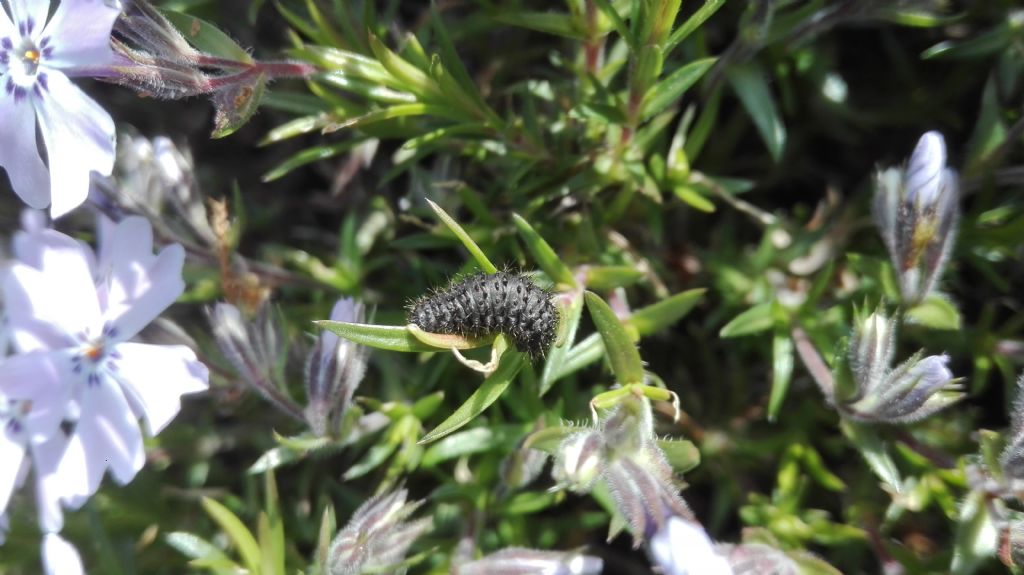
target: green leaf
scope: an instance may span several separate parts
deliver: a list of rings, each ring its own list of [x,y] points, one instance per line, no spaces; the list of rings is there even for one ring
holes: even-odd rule
[[[421,461],[421,467],[426,468],[433,467],[442,462],[453,459],[502,447],[511,447],[525,430],[522,426],[510,425],[502,426],[479,427],[451,434],[430,446],[425,452]]]
[[[367,452],[363,458],[348,468],[342,476],[342,479],[347,481],[364,476],[380,466],[397,450],[399,444],[392,442],[374,444]]]
[[[614,6],[607,0],[594,0],[597,7],[607,16],[618,33],[632,50],[636,50],[636,39],[623,19]]]
[[[707,289],[697,288],[675,294],[663,300],[635,311],[626,322],[634,327],[641,337],[655,333],[672,325],[687,315],[702,298]]]
[[[330,544],[337,531],[337,524],[333,505],[327,504],[321,517],[320,527],[317,540],[316,561],[316,566],[320,568],[319,575],[328,574],[327,563]]]
[[[687,440],[677,439],[661,439],[656,442],[664,453],[669,463],[677,473],[684,473],[697,467],[700,463],[701,458],[699,449],[691,442]]]
[[[221,549],[212,543],[191,533],[183,532],[172,532],[165,537],[165,541],[181,553],[193,559],[202,559],[208,561],[224,561],[234,566],[234,564]]]
[[[939,330],[959,330],[961,326],[960,314],[951,302],[937,295],[931,295],[921,303],[906,312],[906,317],[910,322],[920,324],[926,327]]]
[[[447,419],[420,439],[419,444],[429,443],[453,433],[471,421],[499,398],[511,383],[520,370],[526,364],[526,355],[512,350],[507,350],[502,355],[497,368],[466,401]]]
[[[250,65],[254,60],[250,54],[227,35],[212,24],[199,18],[183,13],[171,11],[162,11],[161,14],[166,17],[191,45],[200,51]]]
[[[785,145],[786,137],[786,131],[778,113],[774,100],[768,84],[768,76],[758,67],[752,64],[744,64],[733,67],[728,75],[733,88],[758,130],[771,155],[776,162],[780,159]]]
[[[774,333],[772,350],[773,360],[773,374],[771,394],[769,400],[767,417],[770,422],[776,421],[790,384],[794,365],[794,347],[793,342],[786,330],[782,329]]]
[[[731,338],[754,334],[762,332],[772,328],[775,322],[772,311],[772,302],[767,302],[757,305],[743,312],[732,320],[720,330],[720,338]]]
[[[700,211],[707,213],[713,213],[716,209],[715,204],[695,188],[684,184],[673,186],[673,193],[682,201],[692,207]]]
[[[332,145],[318,146],[301,151],[291,156],[263,175],[261,179],[265,183],[279,179],[299,167],[346,153],[360,143],[357,139]]]
[[[523,449],[535,449],[551,455],[555,455],[559,447],[568,436],[581,431],[581,427],[559,426],[553,426],[544,428],[532,433],[524,440]]]
[[[252,573],[258,573],[261,562],[261,551],[259,545],[254,537],[237,516],[224,506],[212,498],[202,497],[202,505],[208,514],[220,527],[234,544],[248,569]]]
[[[427,202],[439,218],[455,235],[460,240],[476,261],[479,266],[488,274],[492,274],[497,272],[497,268],[490,261],[481,249],[463,228],[437,204],[428,199]]]
[[[704,4],[681,26],[674,31],[670,36],[667,41],[665,49],[666,53],[676,46],[696,30],[720,8],[725,2],[725,0],[706,0]]]
[[[561,260],[551,247],[533,228],[526,220],[513,212],[512,219],[527,249],[531,253],[541,269],[554,281],[569,289],[577,289],[577,283],[573,273]]]
[[[897,492],[901,489],[902,481],[898,470],[888,451],[887,445],[878,435],[874,429],[866,425],[844,419],[841,423],[841,429],[859,451],[874,473],[892,489]]]
[[[439,89],[427,73],[405,60],[385,46],[374,34],[370,33],[368,37],[370,47],[374,55],[380,63],[392,76],[400,82],[401,87],[422,97],[431,99],[437,102],[443,102],[444,99]]]
[[[244,81],[226,88],[214,92],[212,100],[215,109],[214,120],[214,126],[211,137],[215,139],[226,137],[239,129],[251,118],[258,108],[262,100],[267,81],[267,74],[260,73],[249,77]]]
[[[661,112],[674,103],[710,69],[718,59],[714,57],[709,57],[691,62],[681,67],[659,82],[648,91],[643,106],[642,118],[646,120]]]
[[[603,291],[632,285],[644,278],[644,273],[633,266],[588,266],[583,266],[584,284],[588,289]]]
[[[955,537],[951,570],[954,575],[970,575],[985,561],[995,556],[999,543],[999,531],[989,511],[989,504],[986,494],[980,490],[972,490],[961,504]]]
[[[626,329],[605,301],[592,292],[588,291],[584,295],[587,307],[604,344],[605,350],[619,384],[626,385],[643,382],[644,376],[642,361],[636,346]]]
[[[564,329],[564,337],[561,345],[556,345],[551,348],[544,366],[539,387],[539,395],[544,396],[561,376],[560,370],[565,363],[575,339],[581,316],[583,304],[583,297],[576,292],[566,306],[564,298],[558,298],[561,305],[560,314],[562,324],[559,328]]]
[[[521,11],[508,12],[497,15],[495,19],[499,22],[510,25],[531,29],[545,33],[583,41],[588,40],[585,31],[580,30],[570,15],[562,13]]]
[[[348,340],[375,348],[394,351],[411,352],[438,351],[438,348],[427,344],[416,338],[409,330],[407,326],[391,326],[318,320],[313,322],[318,326],[328,330]]]
[[[414,324],[411,324],[405,327],[415,338],[424,343],[437,349],[449,350],[453,348],[458,349],[472,349],[491,344],[496,339],[494,335],[479,337],[476,338],[454,334],[441,334],[428,332],[424,331]]]
[[[589,336],[579,343],[571,348],[567,354],[563,363],[553,377],[556,381],[581,369],[599,360],[604,355],[604,345],[600,334],[594,333]]]

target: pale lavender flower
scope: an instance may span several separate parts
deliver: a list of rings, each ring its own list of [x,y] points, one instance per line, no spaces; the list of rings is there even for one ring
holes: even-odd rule
[[[307,422],[315,434],[322,436],[335,432],[342,417],[351,403],[352,398],[365,373],[368,348],[342,338],[328,330],[323,330],[309,356],[306,370],[307,406],[304,411]],[[361,323],[364,319],[364,306],[351,298],[344,298],[337,301],[331,312],[330,320]]]
[[[672,517],[650,540],[648,549],[653,564],[659,567],[664,575],[732,575],[733,572],[727,560],[716,552],[708,535],[699,524],[679,517]]]
[[[364,571],[384,573],[392,572],[404,560],[406,552],[415,540],[431,528],[433,520],[429,517],[411,521],[406,521],[421,505],[422,501],[407,503],[407,490],[401,489],[369,499],[357,509],[348,523],[337,535],[330,546],[326,560],[328,573],[332,575],[355,575]]]
[[[177,245],[169,246],[154,256],[150,224],[141,218],[129,218],[120,223],[112,234],[112,245],[98,257],[75,240],[51,229],[24,235],[18,249],[25,260],[12,266],[3,286],[15,349],[22,354],[6,360],[0,374],[0,386],[11,400],[24,401],[34,399],[18,389],[18,381],[44,382],[54,388],[43,401],[32,401],[30,414],[41,408],[61,410],[61,418],[73,424],[64,444],[63,434],[56,434],[48,441],[40,442],[32,459],[43,479],[43,492],[59,493],[64,504],[75,508],[96,491],[108,467],[119,483],[129,482],[143,465],[144,453],[138,419],[143,419],[150,435],[157,435],[179,412],[181,395],[207,389],[208,372],[188,347],[150,345],[129,341],[168,307],[185,289],[180,275],[185,252]],[[40,469],[53,462],[53,470]]]
[[[600,558],[576,552],[545,551],[520,548],[506,548],[477,560],[467,562],[453,567],[451,571],[452,575],[596,575],[602,572],[603,562]]]
[[[44,536],[42,547],[42,556],[46,575],[79,575],[84,574],[84,569],[79,555],[74,546],[56,534],[49,533]]]
[[[47,22],[50,4],[47,0],[7,0],[10,15],[0,10],[0,132],[6,139],[0,147],[0,165],[5,168],[14,190],[28,205],[39,209],[50,205],[52,216],[59,217],[80,205],[88,195],[90,171],[110,175],[114,160],[114,124],[109,114],[70,81],[72,77],[93,75],[114,60],[109,41],[112,26],[120,11],[120,3],[107,0],[63,0]],[[41,136],[49,166],[43,160],[36,138],[37,128]]]

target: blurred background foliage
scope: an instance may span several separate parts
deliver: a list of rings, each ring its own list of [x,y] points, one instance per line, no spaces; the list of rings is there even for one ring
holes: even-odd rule
[[[334,0],[177,0],[160,6],[211,21],[259,59],[283,56],[316,64],[323,74],[271,84],[255,117],[227,138],[209,139],[212,112],[204,101],[157,102],[102,84],[93,90],[118,121],[146,136],[167,135],[194,156],[196,181],[209,197],[227,197],[232,239],[226,244],[270,294],[271,316],[288,344],[279,357],[285,392],[302,404],[303,358],[335,299],[346,294],[367,303],[373,323],[403,326],[407,302],[479,266],[453,231],[438,220],[427,199],[449,214],[497,267],[539,272],[539,282],[567,294],[579,283],[600,295],[620,317],[688,292],[683,318],[644,332],[638,347],[650,380],[678,394],[683,416],[675,423],[666,404],[655,404],[657,433],[694,442],[701,464],[685,474],[684,497],[715,540],[767,540],[785,550],[810,550],[844,573],[877,572],[898,562],[905,573],[946,573],[959,553],[961,572],[1005,572],[971,524],[969,468],[985,430],[1005,431],[1022,361],[1024,186],[1024,12],[1013,1],[683,1],[675,18],[656,11],[674,3],[644,0],[369,2]],[[99,573],[184,573],[188,561],[234,541],[246,564],[241,524],[253,532],[266,563],[250,572],[281,573],[305,569],[331,529],[383,486],[404,485],[434,519],[435,528],[413,547],[422,556],[412,573],[445,573],[457,542],[471,530],[484,553],[508,546],[563,549],[582,546],[605,559],[605,573],[649,573],[645,557],[623,535],[606,544],[610,511],[590,498],[550,491],[547,476],[520,489],[497,493],[504,462],[532,429],[589,418],[589,401],[615,384],[590,315],[582,312],[575,343],[594,341],[576,369],[552,378],[542,361],[523,367],[501,398],[459,432],[433,444],[416,443],[475,392],[482,378],[447,354],[373,351],[354,405],[359,415],[383,413],[379,428],[356,437],[314,438],[302,423],[272,408],[238,379],[212,339],[204,309],[225,297],[223,272],[212,251],[192,260],[186,302],[171,311],[218,376],[210,395],[188,400],[177,422],[150,443],[147,469],[129,486],[108,485],[65,529]],[[902,324],[897,355],[946,352],[968,395],[959,404],[913,425],[852,428],[827,404],[796,352],[798,327],[830,363],[853,328],[855,306],[895,308],[899,294],[887,254],[870,216],[875,170],[904,163],[919,135],[940,130],[961,178],[961,221],[941,291],[948,297]],[[33,520],[16,512],[0,566],[13,574],[36,570]],[[13,230],[18,209],[6,194],[1,219]],[[531,232],[550,246],[552,260],[544,259]]]

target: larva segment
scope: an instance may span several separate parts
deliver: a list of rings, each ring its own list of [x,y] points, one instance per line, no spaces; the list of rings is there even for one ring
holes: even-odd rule
[[[543,356],[554,342],[559,316],[548,292],[535,285],[530,279],[522,275],[508,272],[498,272],[494,274],[478,274],[456,282],[445,289],[419,299],[412,306],[407,320],[427,332],[476,337],[481,337],[499,333],[506,335],[519,350],[535,358]]]

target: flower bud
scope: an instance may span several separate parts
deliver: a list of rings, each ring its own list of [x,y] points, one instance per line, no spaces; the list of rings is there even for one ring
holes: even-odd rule
[[[323,436],[333,432],[350,405],[353,396],[365,373],[368,348],[343,339],[326,329],[320,335],[315,346],[309,355],[306,372],[307,406],[304,412],[308,423],[315,434]],[[364,307],[349,297],[337,301],[330,315],[331,321],[362,322],[364,317]]]
[[[881,423],[910,423],[931,415],[959,400],[963,395],[959,390],[958,382],[946,365],[950,359],[944,355],[923,357],[921,351],[895,369],[891,369],[895,323],[877,311],[862,320],[858,320],[848,351],[850,367],[853,373],[854,392],[837,397],[837,405],[844,414],[858,421]]]
[[[1017,381],[1017,395],[1010,414],[1011,420],[1010,437],[1000,458],[1000,465],[1004,477],[1008,480],[1024,480],[1024,374]]]
[[[564,440],[558,450],[553,471],[553,477],[559,484],[575,492],[584,493],[589,492],[600,474],[604,463],[605,453],[605,442],[601,434],[596,431],[586,431],[571,435]]]
[[[267,304],[263,304],[252,319],[245,318],[236,306],[226,303],[219,303],[208,312],[214,337],[227,360],[232,364],[241,379],[281,411],[299,420],[304,420],[301,410],[284,390],[281,373],[286,357],[286,350],[281,336],[282,328]]]
[[[957,178],[955,172],[946,167],[946,150],[943,138],[938,132],[928,132],[921,137],[905,170],[891,168],[878,173],[874,206],[874,215],[898,277],[903,303],[917,305],[930,294],[941,273],[952,246],[955,225],[959,215]]]
[[[407,551],[414,541],[431,528],[432,521],[429,517],[406,523],[407,519],[423,502],[406,503],[407,490],[401,489],[368,500],[356,510],[349,522],[337,535],[330,545],[327,558],[327,570],[330,575],[354,575],[370,570],[381,573],[392,572],[387,569],[403,562]]]
[[[576,552],[556,552],[517,548],[507,548],[479,559],[453,567],[451,575],[490,575],[494,574],[509,575],[597,575],[602,572],[603,563],[600,558],[586,555]]]

